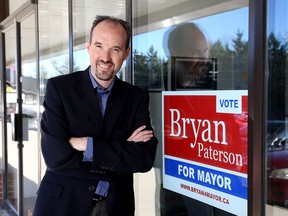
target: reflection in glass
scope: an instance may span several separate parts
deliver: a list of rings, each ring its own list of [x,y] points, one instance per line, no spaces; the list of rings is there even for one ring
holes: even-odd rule
[[[141,1],[137,1],[134,18],[133,54],[134,68],[133,83],[139,87],[146,88],[150,91],[150,108],[152,121],[154,125],[155,134],[161,144],[162,130],[161,91],[188,90],[248,90],[248,2],[244,1],[236,8],[229,3],[234,1],[222,1],[222,6],[214,7],[218,3],[214,1],[197,1],[197,5],[192,1],[184,1],[180,3],[171,1],[165,3],[152,1],[148,1],[149,7]],[[170,191],[163,188],[162,174],[162,146],[159,145],[154,168],[155,178],[150,181],[151,176],[149,174],[142,176],[148,183],[155,183],[155,191],[142,197],[141,201],[149,203],[149,209],[156,209],[151,215],[189,215],[222,216],[231,214],[201,202]],[[145,212],[144,207],[138,202],[139,210],[135,213]]]
[[[70,72],[69,63],[69,57],[68,53],[69,49],[68,14],[68,1],[64,0],[53,0],[49,1],[39,0],[38,6],[39,8],[39,44],[40,60],[39,64],[40,70],[40,104],[43,104],[43,99],[45,92],[46,83],[49,78],[63,74],[66,74]]]
[[[6,83],[7,115],[7,135],[6,133],[7,139],[7,153],[8,169],[7,180],[8,192],[7,197],[13,206],[17,211],[18,193],[17,177],[18,163],[18,151],[17,144],[12,139],[12,116],[15,112],[16,114],[17,98],[16,84],[17,78],[15,62],[15,51],[14,53],[15,47],[15,26],[5,33],[5,47],[9,47],[9,49],[6,49]]]
[[[166,55],[171,62],[171,90],[206,89],[216,89],[216,78],[217,72],[214,70],[213,72],[213,64],[215,65],[216,60],[207,58],[209,55],[208,42],[206,37],[202,31],[198,26],[191,22],[185,23],[171,28],[165,32],[164,39],[163,43]]]
[[[268,93],[267,104],[266,141],[267,165],[267,214],[272,216],[285,215],[288,213],[288,84],[288,36],[287,19],[288,5],[287,1],[283,0],[276,0],[274,1],[268,1],[267,34],[267,53],[267,76]]]
[[[39,97],[38,90],[38,72],[36,64],[35,21],[35,15],[34,13],[21,22],[21,48],[22,84],[22,96],[23,104],[22,102],[23,122],[27,122],[24,127],[24,133],[28,134],[27,139],[24,139],[23,158],[23,188],[24,198],[23,200],[25,213],[33,210],[36,199],[36,195],[39,184],[39,180],[40,178],[38,170],[40,170],[40,165],[39,161],[40,153],[38,133],[40,132],[38,124],[39,112],[39,108],[38,101]]]
[[[214,82],[212,89],[224,90],[239,89],[248,89],[248,7],[242,8],[192,20],[188,20],[177,25],[160,29],[147,33],[135,35],[133,39],[134,69],[135,67],[134,83],[138,86],[151,89],[151,83],[153,84],[149,78],[154,70],[151,68],[157,68],[158,79],[163,79],[159,82],[163,84],[162,89],[169,90],[175,90],[174,86],[175,80],[171,71],[172,63],[170,58],[177,57],[185,57],[202,58],[197,61],[199,65],[203,65],[203,58],[207,58],[214,59],[214,69],[210,72],[211,66],[204,72],[205,77],[210,77],[211,81],[217,77],[217,86]],[[191,76],[185,76],[189,84],[189,79],[199,79],[199,77]],[[236,21],[232,26],[228,21],[232,19]],[[226,31],[222,26],[227,26]],[[142,79],[146,77],[146,83]]]

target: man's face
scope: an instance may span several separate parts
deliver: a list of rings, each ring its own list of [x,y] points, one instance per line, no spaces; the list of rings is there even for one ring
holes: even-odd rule
[[[185,31],[181,31],[182,35],[178,35],[182,43],[178,42],[174,44],[175,45],[170,47],[170,52],[172,56],[179,57],[188,57],[185,61],[185,58],[175,64],[176,76],[177,81],[181,86],[186,88],[193,87],[197,87],[198,83],[203,82],[203,80],[207,74],[207,64],[208,48],[206,39],[203,33],[198,30],[197,31],[190,28],[185,29]],[[186,39],[186,41],[183,40]]]
[[[98,83],[104,87],[106,87],[105,84],[110,84],[113,80],[116,74],[120,69],[124,60],[128,57],[130,48],[126,49],[126,42],[127,38],[126,33],[124,29],[120,24],[116,24],[109,21],[102,21],[93,29],[91,41],[86,44],[87,49],[90,57],[91,73]]]

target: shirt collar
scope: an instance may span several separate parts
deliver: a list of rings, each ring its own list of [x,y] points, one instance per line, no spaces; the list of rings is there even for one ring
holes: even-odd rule
[[[89,68],[89,73],[90,79],[92,83],[92,85],[94,89],[97,88],[97,90],[99,93],[102,92],[107,92],[108,90],[109,94],[110,95],[112,89],[115,81],[115,78],[113,81],[110,86],[106,89],[103,89],[97,82],[92,75],[90,67]]]

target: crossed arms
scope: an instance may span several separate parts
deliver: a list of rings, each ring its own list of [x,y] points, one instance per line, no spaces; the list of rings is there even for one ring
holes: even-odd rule
[[[141,126],[132,133],[132,135],[126,140],[128,141],[137,143],[138,142],[146,142],[150,140],[153,135],[153,131],[151,130],[145,130],[146,126],[144,125],[142,126]],[[87,143],[87,137],[71,137],[69,140],[70,145],[75,149],[79,151],[86,151]]]

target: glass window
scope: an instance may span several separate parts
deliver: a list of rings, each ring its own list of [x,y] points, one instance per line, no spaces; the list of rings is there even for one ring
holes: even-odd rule
[[[288,213],[288,85],[287,87],[288,79],[288,24],[287,20],[288,8],[288,3],[284,0],[276,0],[274,1],[268,1],[267,34],[267,76],[268,77],[267,84],[268,88],[267,103],[267,117],[266,131],[267,165],[267,210],[267,215],[275,216],[280,215],[284,215]]]
[[[11,49],[6,49],[6,102],[7,118],[6,122],[7,128],[7,133],[3,136],[7,135],[7,157],[8,169],[7,171],[8,185],[11,185],[12,191],[8,192],[7,197],[11,202],[12,206],[17,207],[17,203],[18,199],[17,194],[19,189],[17,183],[17,171],[19,168],[19,158],[14,156],[18,154],[18,150],[17,146],[14,141],[12,136],[13,132],[12,130],[13,122],[13,114],[15,114],[17,110],[17,87],[16,89],[17,78],[15,56],[15,35],[16,29],[14,25],[11,29],[5,33],[5,38],[10,38],[4,43],[6,43],[5,47],[9,47]]]
[[[199,215],[232,215],[232,214],[209,205],[163,188],[163,180],[162,147],[163,143],[162,118],[162,91],[237,90],[248,90],[248,1],[237,1],[237,5],[234,1],[190,1],[186,0],[176,1],[139,1],[134,4],[133,13],[133,50],[134,70],[133,83],[140,87],[149,89],[150,95],[150,109],[152,121],[159,144],[154,168],[148,174],[137,174],[135,186],[137,192],[136,201],[136,215]],[[242,129],[247,131],[247,125]]]
[[[25,116],[23,119],[27,128],[24,129],[24,133],[28,133],[27,139],[24,139],[23,158],[23,189],[24,197],[23,201],[24,207],[24,212],[27,212],[35,207],[34,206],[40,178],[38,170],[40,170],[39,156],[40,149],[38,133],[40,132],[40,128],[38,126],[38,120],[39,107],[38,100],[39,96],[38,91],[38,78],[37,74],[38,72],[36,62],[36,42],[35,28],[36,30],[35,21],[35,15],[34,13],[27,17],[21,22],[21,53],[22,75],[22,111]]]
[[[151,91],[160,88],[167,90],[178,90],[190,88],[195,89],[208,89],[212,88],[217,90],[248,89],[248,7],[241,7],[215,14],[214,13],[209,16],[200,17],[191,20],[187,18],[178,24],[166,26],[166,23],[172,23],[176,18],[165,19],[162,26],[152,31],[137,34],[139,27],[134,27],[133,48],[133,52],[135,59],[134,84],[144,87],[148,87]],[[196,71],[192,75],[184,74],[174,77],[176,71],[166,68],[175,66],[175,60],[179,57],[186,57],[191,58],[199,63],[201,59],[216,64],[215,73],[210,75],[210,80],[207,80],[207,74],[201,75],[195,75]],[[157,82],[158,86],[154,83],[156,78],[159,79],[168,78],[161,81]],[[199,67],[204,70],[211,69],[208,63],[208,67]],[[227,18],[236,20],[232,24]],[[179,86],[181,81],[185,82],[184,86]],[[206,83],[200,82],[206,79]],[[216,80],[217,78],[217,82],[213,83]],[[149,25],[149,21],[146,25]]]
[[[60,75],[69,73],[69,47],[68,14],[68,0],[50,0],[52,1],[39,0],[38,3],[39,37],[39,96],[40,112],[39,119],[41,119],[42,113],[44,109],[42,105],[44,100],[45,93],[47,80],[52,77]],[[40,173],[43,177],[46,167],[43,157],[41,157],[41,166]]]
[[[63,74],[69,73],[69,42],[68,19],[68,0],[55,0],[49,1],[39,0],[39,46],[40,60],[39,64],[40,72],[40,104],[42,105],[45,92],[46,83],[49,78]]]

